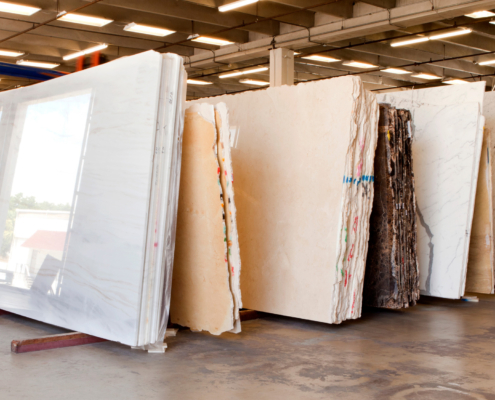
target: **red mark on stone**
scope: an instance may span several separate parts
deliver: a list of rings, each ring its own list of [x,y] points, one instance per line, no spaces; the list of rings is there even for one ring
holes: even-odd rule
[[[351,314],[353,314],[354,310],[355,302],[355,293],[356,295],[355,290],[353,296],[353,301],[351,310]]]
[[[354,220],[353,229],[354,232],[357,232],[358,216],[356,216]]]
[[[349,263],[350,261],[353,257],[354,244],[353,244],[349,253],[348,260]]]
[[[344,287],[348,286],[347,285],[348,272],[346,270],[345,273],[345,280]]]

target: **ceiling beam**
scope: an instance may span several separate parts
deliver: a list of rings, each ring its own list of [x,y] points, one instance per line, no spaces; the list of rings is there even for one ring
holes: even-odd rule
[[[299,4],[294,6],[290,1],[260,1],[256,3],[238,8],[235,12],[238,12],[254,16],[265,18],[269,18],[276,17],[275,20],[286,23],[307,27],[314,26],[314,10],[299,10],[310,5],[303,5]],[[189,2],[198,4],[199,5],[205,2],[202,0],[189,0]],[[278,17],[276,16],[297,11],[297,13]],[[219,2],[219,5],[230,3],[232,1]],[[320,3],[324,2],[324,0],[311,0]],[[221,14],[229,14],[234,11],[229,11],[231,12]],[[347,0],[339,0],[343,2]]]
[[[170,0],[104,0],[104,6],[109,6],[128,10],[139,11],[177,18],[189,21],[201,22],[214,25],[225,28],[239,26],[238,29],[271,35],[275,35],[279,33],[279,23],[276,21],[266,21],[242,27],[242,25],[249,24],[255,22],[257,18],[256,16],[234,11],[227,13],[221,13],[216,9],[197,4],[190,2]],[[90,8],[97,16],[99,11],[98,4],[96,4]]]
[[[372,5],[386,9],[392,9],[392,8],[396,7],[396,0],[359,0],[360,2]]]
[[[481,7],[489,9],[495,7],[495,0],[479,0],[474,3],[469,0],[440,0],[433,11],[430,1],[425,1],[395,8],[390,11],[385,11],[314,27],[310,29],[312,40],[329,43],[395,30],[400,26],[406,27],[450,17],[454,17],[474,11]],[[216,60],[224,62],[235,62],[249,58],[265,56],[273,45],[271,39],[260,39],[236,47],[228,46],[215,51]],[[296,49],[303,49],[312,45],[308,39],[308,32],[302,30],[281,35],[275,36],[275,46]],[[212,57],[201,54],[191,57],[194,67],[206,67],[211,66]]]
[[[307,0],[303,1],[299,0],[270,0],[270,1],[282,4],[289,5],[293,7],[302,8],[311,7],[311,11],[315,12],[319,12],[341,18],[343,19],[352,17],[353,5],[353,0],[336,0],[334,3],[325,5],[318,7],[312,7],[325,2],[324,0]]]

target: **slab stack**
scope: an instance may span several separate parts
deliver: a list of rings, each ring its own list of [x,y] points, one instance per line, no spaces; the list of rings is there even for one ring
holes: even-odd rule
[[[328,323],[339,323],[347,319],[359,318],[361,311],[363,283],[368,241],[369,221],[373,199],[373,165],[377,136],[378,105],[373,94],[365,91],[359,77],[345,77],[335,79],[217,97],[198,101],[212,104],[225,103],[229,110],[229,120],[232,131],[238,132],[232,152],[233,167],[235,171],[237,221],[243,269],[240,277],[243,306],[255,310]]]
[[[364,296],[364,305],[395,309],[413,306],[419,298],[419,275],[416,251],[416,204],[414,184],[411,127],[411,115],[409,111],[395,108],[381,103],[377,148],[375,156],[375,191],[370,222],[370,237],[365,277]]]
[[[239,310],[242,306],[240,290],[240,270],[241,266],[234,197],[232,164],[230,148],[230,133],[227,106],[221,102],[215,106],[203,103],[193,105],[186,110],[183,145],[183,157],[179,201],[177,234],[171,308],[171,321],[196,331],[205,330],[213,334],[220,334],[227,331],[236,333],[241,332]]]
[[[0,94],[0,138],[3,150],[0,156],[0,224],[3,232],[0,269],[4,278],[0,285],[0,309],[52,324],[133,346],[161,346],[167,324],[174,250],[176,215],[180,169],[184,95],[186,77],[181,57],[147,52],[42,83]]]
[[[479,170],[479,175],[476,196],[476,203],[474,211],[466,285],[466,292],[472,292],[490,294],[494,294],[495,278],[494,274],[495,262],[493,240],[493,230],[494,223],[493,216],[494,204],[493,179],[495,175],[493,159],[494,153],[493,144],[495,140],[495,92],[491,91],[484,94],[483,114],[485,118],[485,125]]]
[[[457,86],[415,90],[383,94],[377,96],[378,102],[389,104],[394,107],[407,109],[411,112],[413,132],[412,150],[414,161],[413,165],[417,203],[418,240],[417,250],[420,273],[420,286],[422,294],[455,299],[464,295],[476,194],[483,137],[484,116],[482,116],[485,82]]]

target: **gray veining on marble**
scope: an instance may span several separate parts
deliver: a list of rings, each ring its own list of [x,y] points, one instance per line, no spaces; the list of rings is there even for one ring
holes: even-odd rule
[[[0,308],[52,324],[131,345],[136,345],[139,322],[152,172],[159,101],[162,56],[152,51],[28,87],[0,94],[0,139],[2,146],[0,157],[0,224],[4,233],[0,258]]]
[[[414,168],[417,202],[418,232],[418,257],[420,272],[420,286],[423,294],[449,298],[460,298],[464,293],[470,235],[482,139],[483,118],[480,113],[483,102],[484,82],[474,84],[382,94],[377,96],[380,103],[390,103],[395,107],[409,109],[412,113],[414,139],[413,144]]]

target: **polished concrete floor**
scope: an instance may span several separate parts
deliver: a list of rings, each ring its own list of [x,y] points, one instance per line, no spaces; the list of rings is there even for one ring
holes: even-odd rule
[[[177,337],[168,339],[169,348],[165,354],[148,354],[114,343],[104,343],[25,354],[10,354],[10,341],[63,332],[59,329],[12,315],[0,315],[0,399],[71,399],[109,400],[118,399],[181,399],[210,400],[252,399],[256,400],[301,399],[377,399],[406,400],[445,399],[451,400],[476,399],[495,399],[495,296],[480,296],[480,303],[423,298],[418,306],[404,311],[365,310],[361,319],[333,326],[264,314],[261,319],[244,322],[242,334],[217,336],[185,330],[178,333]]]

